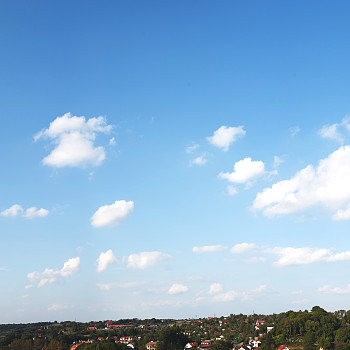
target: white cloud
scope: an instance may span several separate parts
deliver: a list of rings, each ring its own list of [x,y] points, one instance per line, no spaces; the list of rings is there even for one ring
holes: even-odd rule
[[[274,248],[266,251],[281,257],[273,265],[280,267],[292,265],[301,265],[322,262],[334,262],[341,261],[350,260],[350,251],[347,251],[339,253],[332,253],[332,249],[323,249],[304,247],[300,248],[284,247],[286,248],[278,247]]]
[[[234,291],[236,290],[231,290],[227,292],[214,295],[213,300],[215,302],[227,302],[232,301],[238,298],[242,300],[247,300],[260,294],[264,291],[266,290],[267,286],[263,284],[254,289],[251,289],[247,291],[240,292]]]
[[[9,208],[5,210],[0,213],[1,216],[10,217],[14,217],[20,215],[21,215],[26,218],[31,219],[38,217],[43,217],[48,216],[49,212],[48,210],[43,208],[39,209],[35,207],[31,207],[25,210],[25,213],[22,206],[17,204],[14,204]]]
[[[338,209],[334,215],[332,217],[333,220],[338,221],[350,220],[350,206],[349,204],[346,208],[342,209]]]
[[[192,153],[200,147],[199,144],[194,144],[192,145],[187,147],[186,149],[186,153]]]
[[[233,290],[227,292],[218,294],[214,296],[213,300],[216,302],[226,302],[235,300],[236,298],[240,296],[240,293]]]
[[[98,265],[97,267],[97,271],[100,272],[104,271],[108,266],[109,265],[114,263],[117,262],[117,259],[113,253],[111,249],[105,252],[101,252],[97,260]]]
[[[233,254],[239,254],[244,253],[248,251],[252,250],[256,248],[256,245],[253,243],[248,243],[245,242],[234,245],[230,250],[230,252]]]
[[[331,288],[327,285],[326,285],[322,287],[318,288],[318,292],[320,292],[326,294],[349,294],[350,292],[350,284],[349,284],[344,288],[337,287]]]
[[[117,225],[128,217],[132,212],[134,208],[134,202],[130,201],[120,200],[110,205],[106,205],[99,207],[92,217],[91,222],[92,226],[97,227],[110,226]]]
[[[49,213],[50,212],[46,209],[42,208],[39,209],[35,207],[30,207],[32,208],[28,208],[25,212],[24,217],[31,219],[38,217],[44,217],[48,215]]]
[[[46,165],[58,168],[63,167],[78,167],[97,166],[101,164],[105,158],[105,152],[104,148],[100,146],[96,147],[94,145],[97,133],[109,133],[112,127],[111,125],[107,125],[105,118],[101,117],[87,119],[83,116],[72,116],[71,113],[67,113],[62,116],[55,119],[48,128],[43,130],[34,136],[35,142],[41,138],[51,139],[54,145],[54,148],[49,155],[44,158],[42,162]]]
[[[206,155],[205,153],[201,155],[202,156],[197,157],[190,161],[190,164],[193,165],[205,165],[207,162]]]
[[[169,288],[168,293],[169,294],[177,294],[184,293],[188,291],[188,287],[182,284],[174,284]]]
[[[69,306],[65,304],[52,304],[49,308],[48,306],[48,311],[55,311],[64,310],[69,308]]]
[[[211,295],[212,295],[220,293],[223,289],[223,288],[222,284],[218,283],[213,283],[210,285],[209,292],[207,292]]]
[[[22,206],[18,205],[19,204],[15,204],[10,207],[11,208],[6,209],[0,213],[1,216],[10,217],[14,217],[18,215],[23,213],[23,209]]]
[[[343,119],[340,123],[336,123],[329,125],[325,125],[318,131],[319,135],[323,138],[331,139],[341,143],[345,142],[344,141],[344,134],[340,131],[345,129],[348,133],[350,130],[350,118],[349,116],[344,118]]]
[[[37,272],[35,271],[27,274],[27,278],[28,278],[30,282],[38,282],[37,286],[38,288],[42,287],[47,284],[55,282],[58,277],[67,277],[75,273],[79,270],[80,258],[76,257],[77,258],[72,258],[65,262],[61,270],[56,269],[56,270],[46,268],[43,272]]]
[[[232,127],[222,126],[214,132],[213,136],[209,137],[207,137],[207,140],[213,145],[217,147],[221,148],[225,151],[228,151],[229,148],[232,143],[236,141],[239,137],[243,137],[246,133],[246,132],[242,126],[236,127]]]
[[[116,145],[116,141],[114,137],[112,137],[109,141],[109,145],[111,146],[115,146]]]
[[[281,157],[277,156],[274,156],[273,168],[277,169],[281,163],[285,162],[284,161]]]
[[[122,289],[128,289],[133,287],[138,286],[142,283],[138,282],[121,282],[119,283],[114,282],[110,283],[101,283],[97,284],[97,286],[100,290],[105,291],[109,291],[112,289],[117,289],[115,288]]]
[[[227,247],[220,245],[209,245],[207,246],[197,246],[193,247],[192,251],[196,253],[207,252],[217,252],[222,251],[227,249]]]
[[[251,180],[264,174],[265,170],[264,163],[261,161],[254,161],[250,158],[246,158],[238,161],[234,164],[234,171],[231,173],[225,172],[227,173],[221,172],[218,174],[219,178],[225,179],[231,182],[236,183],[245,183]]]
[[[139,254],[130,254],[127,260],[128,262],[128,267],[131,267],[139,269],[146,269],[155,264],[163,260],[171,258],[171,256],[167,254],[161,252],[155,251],[151,252],[142,252]]]
[[[350,199],[350,185],[349,181],[350,175],[350,146],[342,146],[331,154],[326,158],[321,160],[316,168],[310,165],[296,173],[292,178],[288,180],[280,181],[258,193],[254,201],[252,209],[257,210],[262,210],[264,215],[268,217],[299,212],[314,206],[319,205],[332,210],[338,209],[345,204],[349,203]],[[334,216],[335,221],[340,219],[344,213],[340,212]]]

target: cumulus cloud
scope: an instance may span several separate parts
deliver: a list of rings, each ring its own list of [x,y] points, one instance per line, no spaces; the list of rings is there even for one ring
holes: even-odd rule
[[[203,154],[202,155],[191,160],[190,163],[192,165],[205,165],[207,162],[206,155],[205,153]]]
[[[97,166],[101,164],[105,158],[105,151],[103,147],[94,145],[97,133],[109,133],[112,127],[111,125],[107,125],[105,118],[101,117],[87,119],[83,116],[74,116],[70,113],[67,113],[62,116],[55,119],[48,128],[41,131],[34,136],[34,140],[36,141],[42,138],[51,140],[54,146],[50,154],[43,159],[42,164],[58,168],[63,167],[78,167]]]
[[[210,285],[209,292],[207,292],[211,295],[212,295],[220,293],[223,289],[223,288],[222,284],[218,283],[213,283]]]
[[[227,249],[227,247],[220,245],[208,245],[206,246],[197,246],[193,247],[192,251],[196,253],[209,252],[217,252],[222,251]]]
[[[264,174],[265,172],[265,167],[263,161],[253,161],[249,157],[242,160],[237,161],[234,165],[234,170],[232,173],[226,172],[220,172],[218,176],[220,178],[225,179],[233,183],[245,183]]]
[[[245,242],[234,245],[230,250],[230,252],[233,254],[239,254],[247,252],[256,248],[256,245],[253,243],[248,243]]]
[[[273,265],[280,267],[292,265],[301,265],[322,262],[333,262],[350,260],[350,251],[347,251],[339,253],[333,253],[331,249],[324,249],[305,247],[300,248],[286,247],[275,247],[267,251],[271,253],[278,255],[279,259]]]
[[[117,225],[128,217],[132,212],[134,208],[134,202],[130,201],[120,200],[110,205],[106,205],[99,207],[92,217],[91,222],[92,226],[96,227],[100,227]]]
[[[250,299],[260,294],[264,291],[265,291],[267,287],[264,283],[264,285],[261,285],[254,289],[251,289],[247,291],[240,292],[233,290],[231,290],[227,292],[221,293],[214,295],[213,300],[215,302],[227,302],[232,301],[237,299],[246,300]]]
[[[318,292],[326,294],[349,294],[350,292],[350,284],[349,284],[344,288],[336,287],[332,288],[327,285],[326,285],[322,287],[318,288]]]
[[[226,302],[235,300],[236,298],[240,296],[240,293],[233,290],[227,292],[218,294],[213,297],[213,300],[216,302]]]
[[[50,269],[46,268],[43,272],[37,272],[35,271],[27,274],[27,278],[28,278],[30,282],[37,282],[37,286],[38,288],[42,287],[47,284],[52,283],[56,281],[58,277],[66,277],[70,276],[75,273],[79,270],[80,258],[76,257],[77,258],[72,258],[65,262],[62,269]]]
[[[332,217],[333,220],[338,221],[350,220],[350,205],[347,205],[347,207],[343,209],[338,209],[336,212]]]
[[[18,205],[19,204],[15,204],[10,207],[11,208],[6,209],[0,213],[1,216],[8,217],[14,217],[23,213],[23,209],[22,206]]]
[[[97,260],[98,265],[97,267],[97,271],[100,272],[104,271],[109,265],[114,263],[117,262],[117,259],[113,253],[111,249],[105,252],[101,252]]]
[[[114,137],[112,137],[109,141],[109,145],[111,146],[115,146],[117,142],[116,141]]]
[[[239,138],[245,136],[246,132],[243,127],[244,126],[233,127],[221,126],[220,128],[215,131],[214,132],[213,136],[207,137],[207,139],[211,144],[224,150],[224,151],[228,151],[230,145],[234,142]]]
[[[44,217],[48,215],[49,213],[50,212],[46,209],[42,208],[39,209],[35,207],[30,207],[32,208],[28,208],[25,212],[24,217],[31,219],[38,217]]]
[[[350,117],[348,116],[344,118],[343,118],[341,122],[340,123],[336,123],[329,125],[325,125],[318,131],[319,135],[323,138],[334,140],[338,142],[343,143],[344,141],[344,134],[341,132],[344,131],[350,132]]]
[[[174,283],[170,288],[169,287],[168,294],[177,294],[184,293],[188,291],[188,286],[182,284],[178,284]]]
[[[163,260],[171,258],[171,256],[167,254],[161,252],[155,251],[151,252],[142,252],[139,254],[130,254],[127,260],[128,262],[128,267],[131,267],[139,269],[146,269],[155,264]]]
[[[314,206],[319,205],[331,210],[341,209],[343,205],[349,204],[350,198],[350,186],[349,182],[350,174],[350,146],[342,146],[331,154],[326,158],[321,160],[316,168],[310,165],[296,173],[293,177],[288,180],[280,181],[258,193],[254,201],[252,208],[254,210],[261,210],[265,216],[272,217],[278,215],[289,214],[302,211]],[[347,213],[341,211],[336,213],[333,219],[338,220],[347,217]]]
[[[14,204],[9,208],[5,210],[0,213],[1,216],[9,217],[13,217],[21,215],[22,216],[26,218],[31,219],[38,217],[43,217],[47,216],[50,212],[46,209],[42,208],[39,209],[35,207],[31,207],[27,209],[26,208],[25,212],[22,206],[18,204]]]

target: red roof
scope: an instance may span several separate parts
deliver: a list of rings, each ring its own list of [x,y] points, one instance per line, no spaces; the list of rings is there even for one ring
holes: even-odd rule
[[[280,345],[282,346],[278,347],[278,350],[281,350],[285,348],[287,346],[283,345]]]

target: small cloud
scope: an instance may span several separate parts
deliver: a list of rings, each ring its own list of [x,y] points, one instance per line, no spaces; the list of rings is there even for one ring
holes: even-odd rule
[[[280,166],[279,165],[283,163],[284,161],[281,157],[277,156],[274,156],[273,168],[276,169]]]
[[[292,126],[294,127],[290,127],[289,130],[292,137],[296,136],[301,130],[299,126]]]
[[[134,208],[134,202],[130,201],[120,200],[110,205],[106,205],[99,207],[97,211],[94,214],[91,219],[91,225],[95,227],[113,226],[118,224],[125,220],[132,212]]]
[[[151,252],[142,252],[139,254],[130,254],[127,260],[128,262],[128,267],[131,267],[139,269],[146,269],[155,264],[163,260],[171,258],[171,256],[167,254],[161,252],[155,251]]]
[[[323,249],[304,247],[300,248],[286,247],[285,248],[279,247],[272,248],[266,251],[277,255],[281,257],[272,265],[279,267],[282,267],[292,265],[304,265],[313,263],[326,262],[331,262],[346,261],[350,260],[350,251],[346,251],[339,253],[334,253],[329,249]]]
[[[25,289],[29,289],[33,287],[33,286],[31,283],[30,285],[26,285],[25,288]]]
[[[111,249],[109,251],[108,249],[105,253],[103,252],[102,251],[97,261],[98,265],[97,268],[97,272],[101,272],[105,270],[109,265],[114,263],[117,262],[117,259],[113,253]]]
[[[264,263],[266,262],[266,258],[262,257],[252,257],[248,259],[245,261],[248,263]]]
[[[237,183],[242,184],[240,183],[245,183],[264,174],[265,170],[264,163],[261,161],[254,161],[250,158],[245,158],[245,159],[238,161],[234,164],[234,170],[232,173],[226,172],[220,172],[218,176],[219,178],[228,180],[230,182]]]
[[[32,208],[28,208],[25,212],[24,217],[29,218],[27,219],[32,219],[38,217],[44,217],[48,215],[49,213],[50,212],[46,209],[42,208],[39,209],[35,207],[30,207]]]
[[[194,143],[193,145],[187,147],[186,149],[186,153],[192,153],[200,147],[199,144]]]
[[[14,217],[18,215],[23,213],[23,209],[22,206],[18,205],[19,204],[15,204],[10,207],[11,208],[6,209],[0,213],[1,216],[8,217]]]
[[[10,217],[14,217],[20,215],[21,215],[26,218],[31,219],[38,217],[43,217],[48,216],[49,212],[48,210],[43,208],[39,209],[35,207],[31,207],[27,209],[24,211],[23,207],[21,205],[15,204],[9,208],[5,210],[0,213],[1,216]]]
[[[109,145],[111,146],[115,146],[117,144],[115,139],[113,136],[109,141]]]
[[[350,284],[349,284],[344,288],[337,287],[331,288],[327,285],[326,285],[322,287],[318,288],[318,292],[325,294],[334,294],[338,295],[343,294],[349,294],[350,292]]]
[[[227,247],[220,245],[209,245],[207,246],[200,246],[202,247],[197,246],[193,247],[192,251],[196,253],[209,252],[217,252],[222,251],[227,249]]]
[[[64,310],[69,308],[69,306],[65,304],[52,304],[49,308],[48,306],[48,311],[55,311]]]
[[[218,283],[212,283],[210,286],[208,294],[212,295],[220,293],[223,289],[223,288],[222,284]]]
[[[182,284],[174,284],[169,288],[168,293],[169,294],[177,294],[184,293],[188,291],[188,287]]]
[[[206,155],[205,153],[201,155],[202,156],[197,157],[190,161],[190,165],[205,165],[207,162]]]
[[[228,150],[230,146],[233,142],[237,141],[237,139],[243,137],[246,133],[246,132],[242,126],[237,127],[233,127],[221,126],[220,128],[215,131],[214,132],[213,136],[209,137],[207,137],[207,139],[210,143],[216,147],[220,148],[224,151],[228,151]]]
[[[228,185],[227,188],[228,194],[231,196],[233,196],[238,193],[237,189],[233,186],[232,185]]]
[[[216,302],[226,302],[235,300],[236,298],[240,296],[240,293],[237,292],[233,290],[232,290],[225,293],[221,293],[214,296],[213,300]]]
[[[258,247],[253,243],[249,243],[243,242],[245,243],[241,243],[237,244],[230,249],[230,252],[233,254],[238,254],[245,253],[254,249]]]
[[[97,286],[100,290],[105,291],[109,291],[112,289],[128,289],[132,288],[141,284],[140,282],[123,282],[117,283],[114,282],[110,283],[103,283],[97,284]]]
[[[309,303],[309,300],[305,298],[303,299],[301,299],[293,301],[292,303],[296,305],[301,305]]]
[[[27,274],[27,277],[31,283],[32,282],[38,281],[37,287],[40,288],[47,284],[55,282],[58,277],[66,277],[70,276],[75,273],[79,270],[80,258],[76,257],[77,258],[72,258],[65,262],[61,270],[56,269],[56,270],[46,268],[43,272],[37,272],[35,271]]]

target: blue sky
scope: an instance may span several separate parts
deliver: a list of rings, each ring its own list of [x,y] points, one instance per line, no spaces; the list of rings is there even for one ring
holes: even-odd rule
[[[349,309],[350,280],[345,273],[350,263],[349,221],[350,217],[350,93],[348,1],[309,1],[134,1],[2,1],[0,5],[1,68],[0,91],[2,170],[0,174],[0,257],[1,323],[47,320],[87,320],[164,317],[182,318],[257,312],[268,313],[305,309],[319,305],[329,310]]]

